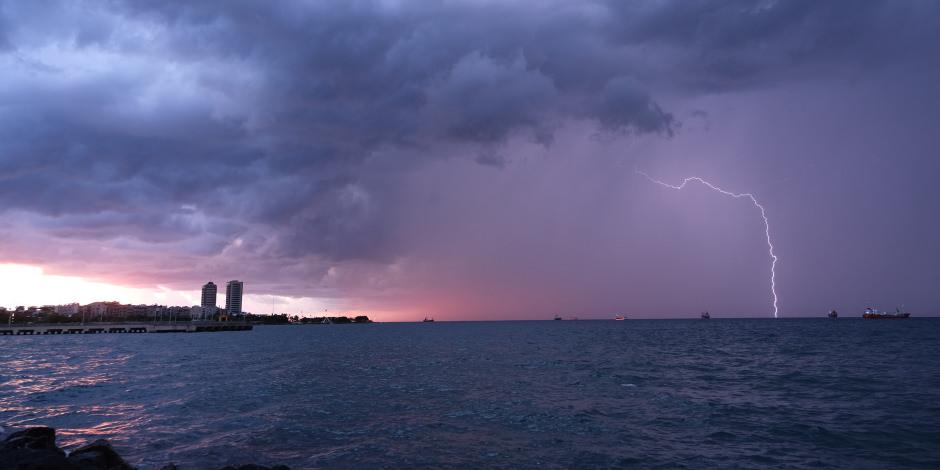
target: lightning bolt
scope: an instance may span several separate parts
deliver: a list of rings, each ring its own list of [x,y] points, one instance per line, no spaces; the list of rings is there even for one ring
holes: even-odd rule
[[[636,169],[636,173],[644,177],[649,181],[670,189],[681,190],[690,182],[697,182],[723,195],[738,199],[742,198],[749,199],[754,206],[759,209],[764,224],[765,234],[769,255],[772,261],[771,266],[770,280],[773,302],[774,318],[778,318],[778,297],[775,284],[775,270],[778,259],[774,252],[774,248],[770,234],[769,221],[764,206],[759,203],[755,196],[751,193],[736,193],[726,190],[699,177],[688,177],[683,179],[681,184],[677,185],[672,185],[656,179],[644,172]]]

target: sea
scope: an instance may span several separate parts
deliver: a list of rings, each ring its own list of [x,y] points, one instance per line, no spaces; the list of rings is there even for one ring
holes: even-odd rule
[[[848,319],[759,319],[457,322],[282,326],[260,326],[249,332],[178,334],[132,334],[0,337],[0,426],[53,426],[66,450],[98,438],[107,438],[132,465],[153,470],[172,462],[184,469],[215,469],[232,464],[288,465],[292,468],[843,468],[940,468],[940,317],[889,321]]]

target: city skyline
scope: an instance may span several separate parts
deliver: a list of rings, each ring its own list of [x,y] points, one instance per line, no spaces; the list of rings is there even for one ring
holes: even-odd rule
[[[76,313],[71,311],[59,311],[65,309],[76,309],[80,306],[86,306],[98,304],[145,305],[159,305],[155,302],[127,302],[117,298],[108,298],[85,302],[71,301],[67,302],[21,303],[14,308],[37,308],[56,307],[56,313]],[[183,306],[201,309],[205,314],[210,316],[221,310],[218,306],[218,296],[217,285],[211,280],[202,286],[200,302],[196,304]],[[224,296],[225,300],[224,310],[232,311],[233,306],[236,314],[242,313],[242,302],[244,282],[233,280],[227,283],[227,288]],[[6,305],[0,305],[0,309],[14,310]]]

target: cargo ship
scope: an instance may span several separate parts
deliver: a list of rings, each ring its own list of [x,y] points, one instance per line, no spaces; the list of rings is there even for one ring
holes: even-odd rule
[[[865,311],[862,318],[869,319],[905,319],[909,318],[911,314],[906,312],[902,312],[900,308],[896,309],[895,313],[882,312],[877,309],[872,308],[868,307]]]

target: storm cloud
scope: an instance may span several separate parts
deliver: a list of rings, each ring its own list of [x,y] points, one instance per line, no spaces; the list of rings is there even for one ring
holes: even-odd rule
[[[7,222],[0,231],[2,261],[41,264],[56,271],[142,285],[162,284],[184,289],[209,278],[245,278],[261,292],[298,296],[400,297],[402,304],[444,254],[425,250],[446,233],[459,248],[463,232],[437,231],[448,217],[480,219],[460,211],[460,201],[438,208],[439,182],[456,178],[441,167],[472,174],[479,187],[461,187],[467,194],[487,191],[487,178],[501,178],[508,165],[526,159],[526,172],[540,172],[538,160],[563,151],[559,139],[625,143],[667,141],[683,134],[693,101],[718,94],[748,93],[813,80],[854,80],[896,64],[933,62],[940,10],[935,2],[698,1],[590,2],[378,1],[0,2],[0,211]],[[513,225],[495,216],[493,230]]]

